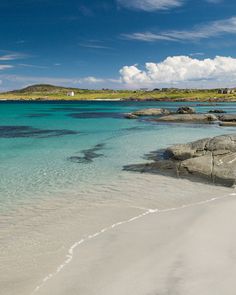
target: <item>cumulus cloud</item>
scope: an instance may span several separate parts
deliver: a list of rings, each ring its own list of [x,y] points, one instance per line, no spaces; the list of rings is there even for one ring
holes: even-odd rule
[[[226,34],[236,34],[236,16],[228,19],[216,21],[201,25],[194,27],[189,30],[179,30],[161,31],[157,33],[147,32],[138,32],[130,34],[123,34],[123,37],[132,40],[151,42],[163,40],[179,42],[188,41],[193,41],[210,38],[211,37],[215,37],[220,36]]]
[[[218,85],[223,85],[231,83],[236,83],[236,58],[217,56],[213,59],[208,58],[201,60],[192,58],[188,56],[175,56],[167,58],[163,61],[159,63],[145,63],[145,70],[141,70],[137,65],[129,66],[124,66],[120,71],[121,78],[124,84],[131,88],[148,87],[168,85],[175,85],[180,87],[184,86],[199,87],[199,85],[211,87]]]
[[[132,9],[141,10],[149,12],[159,10],[166,10],[172,8],[177,7],[182,5],[184,1],[182,0],[117,0],[118,3],[124,7]]]

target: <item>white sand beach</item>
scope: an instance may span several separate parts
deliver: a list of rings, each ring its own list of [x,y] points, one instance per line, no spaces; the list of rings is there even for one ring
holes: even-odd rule
[[[139,295],[152,294],[210,295],[235,294],[236,258],[235,219],[236,201],[233,197],[224,200],[192,206],[176,210],[149,214],[133,222],[127,223],[115,228],[80,246],[71,264],[63,271],[47,282],[37,293],[42,295],[57,294],[93,294],[106,295],[135,294]]]
[[[153,175],[141,175],[131,174],[129,184],[120,182],[100,192],[96,191],[96,195],[103,194],[104,199],[108,194],[111,200],[91,208],[84,208],[81,215],[81,203],[77,208],[75,201],[65,205],[58,201],[57,208],[53,203],[35,207],[34,216],[41,212],[45,212],[45,205],[49,210],[47,215],[31,218],[31,226],[29,226],[30,217],[24,213],[25,220],[11,228],[12,247],[5,249],[5,256],[1,258],[1,295],[19,295],[32,294],[47,295],[51,294],[68,295],[102,295],[135,294],[139,295],[154,294],[208,295],[235,294],[236,256],[236,239],[234,235],[235,229],[236,197],[233,189],[219,187]],[[9,242],[9,237],[2,235],[2,241]],[[121,191],[124,195],[121,199]]]

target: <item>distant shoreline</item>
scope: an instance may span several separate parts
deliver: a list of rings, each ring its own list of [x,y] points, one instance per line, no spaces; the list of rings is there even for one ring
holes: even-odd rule
[[[20,99],[12,98],[1,98],[0,96],[0,103],[3,102],[39,102],[37,103],[44,102],[170,102],[177,103],[175,102],[197,103],[201,104],[202,103],[208,103],[213,105],[219,103],[231,103],[236,102],[236,98],[231,99],[227,98],[215,99],[210,98],[208,99],[184,99],[186,98],[178,99],[168,98],[158,99],[152,99],[146,98],[148,99],[139,98],[135,99],[129,98],[118,98],[112,99],[108,98],[100,99],[102,98],[94,99],[85,99],[87,98],[81,99],[73,99],[51,98],[18,98]]]
[[[131,90],[123,89],[119,90],[109,89],[93,90],[89,89],[69,88],[58,86],[43,84],[39,84],[35,85],[32,85],[22,89],[1,93],[0,94],[0,101],[146,101],[150,101],[187,102],[236,102],[236,88],[228,89],[229,88],[223,89],[219,88],[217,89],[187,89],[167,88],[148,90],[139,89],[137,90]]]

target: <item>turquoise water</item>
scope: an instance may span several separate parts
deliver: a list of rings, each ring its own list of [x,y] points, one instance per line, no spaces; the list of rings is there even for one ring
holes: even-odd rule
[[[153,107],[163,107],[173,110],[184,103],[152,102],[98,102],[37,102],[28,103],[0,102],[0,116],[1,120],[0,129],[0,201],[1,211],[16,207],[36,199],[71,196],[74,192],[83,192],[97,185],[102,185],[110,181],[114,181],[123,175],[122,169],[123,165],[142,162],[144,153],[176,143],[185,142],[199,138],[233,132],[234,128],[221,128],[216,125],[188,125],[158,124],[145,121],[123,119],[122,113],[130,112],[137,109]],[[196,102],[187,104],[195,107],[200,112],[206,112],[211,109],[216,108],[224,109],[228,112],[236,112],[236,103],[226,104],[222,103],[217,106],[196,106]]]

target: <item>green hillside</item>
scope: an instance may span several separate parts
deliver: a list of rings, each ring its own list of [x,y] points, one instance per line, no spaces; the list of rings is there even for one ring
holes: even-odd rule
[[[218,89],[178,89],[174,88],[156,89],[148,91],[146,90],[112,90],[108,89],[98,90],[92,90],[76,88],[71,88],[46,84],[36,84],[19,90],[9,91],[10,92],[0,93],[0,100],[92,100],[107,99],[111,100],[122,99],[145,100],[170,100],[177,101],[175,100],[192,101],[232,101],[236,100],[236,92],[232,91],[231,93],[225,94],[218,93]],[[74,96],[72,97],[67,94],[72,91],[74,92]]]

